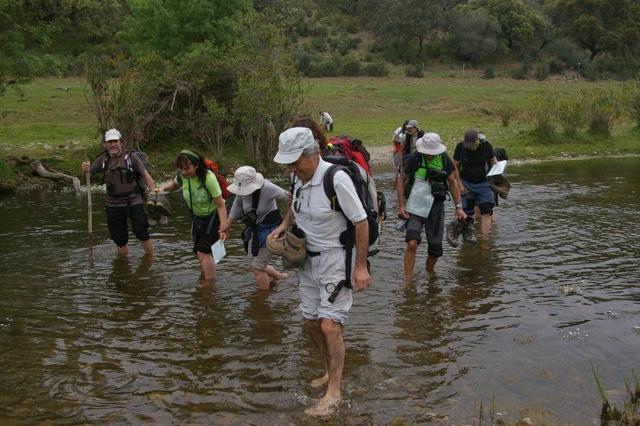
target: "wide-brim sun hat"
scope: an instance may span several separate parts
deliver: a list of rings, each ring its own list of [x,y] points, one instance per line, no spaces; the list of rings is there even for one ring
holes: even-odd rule
[[[274,162],[281,164],[291,164],[298,160],[305,149],[316,143],[312,132],[310,129],[303,127],[293,127],[281,133],[279,137],[279,148],[274,158]]]
[[[241,196],[245,196],[251,194],[262,187],[264,183],[264,176],[260,173],[250,166],[242,166],[237,169],[234,175],[234,179],[232,184],[228,186],[228,190],[232,193]]]
[[[442,144],[441,138],[438,134],[434,133],[426,133],[423,137],[419,138],[416,142],[416,148],[418,152],[428,155],[437,155],[446,151],[446,146]]]

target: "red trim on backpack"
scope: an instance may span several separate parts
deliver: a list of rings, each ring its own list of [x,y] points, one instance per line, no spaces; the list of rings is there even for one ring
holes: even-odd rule
[[[219,171],[219,167],[216,163],[209,159],[205,158],[205,167],[213,172],[216,177],[222,192],[222,196],[225,200],[232,196],[232,193],[228,189],[229,183],[226,177]]]

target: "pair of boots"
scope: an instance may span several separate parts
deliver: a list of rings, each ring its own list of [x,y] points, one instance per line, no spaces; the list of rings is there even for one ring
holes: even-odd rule
[[[467,219],[460,221],[454,219],[454,220],[447,225],[446,232],[446,238],[448,243],[453,247],[457,247],[459,243],[458,241],[460,236],[462,235],[464,241],[471,243],[476,243],[477,241],[474,230],[474,217],[468,217]]]
[[[147,195],[146,210],[149,224],[153,226],[160,222],[160,224],[165,225],[168,223],[168,218],[171,214],[168,201],[166,198],[166,194],[162,193],[152,192]]]

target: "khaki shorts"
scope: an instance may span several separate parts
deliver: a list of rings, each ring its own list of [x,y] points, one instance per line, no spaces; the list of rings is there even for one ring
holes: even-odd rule
[[[322,252],[320,255],[312,257],[308,256],[305,262],[303,270],[299,273],[299,289],[301,301],[300,306],[304,318],[312,320],[326,318],[341,324],[346,322],[353,301],[351,289],[343,287],[332,304],[328,301],[332,288],[345,278],[345,250],[340,247]],[[355,262],[355,247],[353,257]],[[327,284],[330,287],[328,291]]]
[[[272,254],[265,246],[259,249],[257,256],[253,256],[249,253],[251,259],[249,267],[258,270],[262,271],[271,263]],[[248,246],[251,247],[251,245]]]

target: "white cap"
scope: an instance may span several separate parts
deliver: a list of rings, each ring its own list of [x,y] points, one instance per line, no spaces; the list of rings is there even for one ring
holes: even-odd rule
[[[312,132],[310,129],[303,127],[293,127],[281,133],[279,137],[279,149],[274,158],[274,162],[282,164],[290,164],[298,160],[304,149],[316,143]]]
[[[419,128],[419,124],[417,120],[412,120],[414,119],[407,121],[406,127],[410,127]]]
[[[429,155],[437,155],[441,153],[446,151],[446,147],[442,143],[441,139],[439,135],[435,133],[426,133],[423,137],[418,139],[416,142],[416,148],[418,152]]]
[[[122,138],[121,134],[117,129],[113,128],[106,131],[104,136],[104,140],[105,142],[113,140],[119,140]]]
[[[231,193],[242,196],[251,194],[262,187],[264,183],[264,176],[260,173],[256,172],[255,168],[248,166],[242,166],[235,171],[233,183],[227,187]]]

